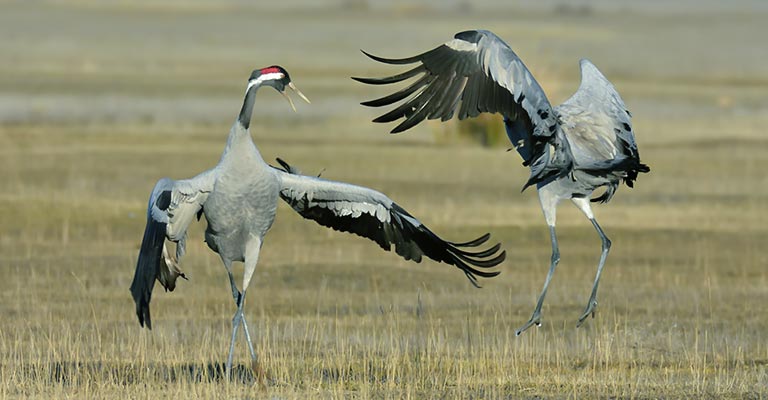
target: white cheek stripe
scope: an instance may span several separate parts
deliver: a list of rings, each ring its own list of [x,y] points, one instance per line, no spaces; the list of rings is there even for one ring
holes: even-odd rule
[[[249,81],[246,89],[246,93],[251,87],[255,86],[260,85],[264,82],[270,80],[275,80],[282,79],[284,76],[284,74],[277,72],[275,73],[270,73],[261,75],[257,78],[253,80]]]

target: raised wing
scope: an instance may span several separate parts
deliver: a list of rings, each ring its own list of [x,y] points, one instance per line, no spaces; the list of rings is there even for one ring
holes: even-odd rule
[[[277,169],[282,182],[280,195],[292,208],[305,218],[314,220],[321,225],[340,231],[352,233],[374,241],[385,250],[390,251],[394,245],[396,253],[405,259],[420,262],[423,256],[455,266],[462,270],[473,285],[478,287],[477,276],[488,278],[498,275],[499,271],[486,271],[480,270],[494,267],[504,261],[506,254],[504,250],[499,253],[500,243],[482,251],[468,251],[464,249],[477,247],[488,241],[490,233],[471,241],[462,243],[449,242],[440,238],[414,217],[382,193],[363,187],[295,174],[289,171],[295,170],[286,163],[278,159],[285,169]]]
[[[151,321],[149,305],[155,280],[159,281],[166,291],[174,291],[177,277],[187,278],[179,268],[178,263],[185,251],[186,231],[193,218],[202,212],[202,206],[213,188],[214,180],[213,175],[210,171],[188,180],[175,181],[168,178],[162,178],[156,184],[150,196],[147,209],[147,221],[133,281],[130,288],[136,307],[136,311],[140,324],[151,329]],[[166,239],[176,243],[175,257],[169,253]]]
[[[474,30],[457,33],[453,40],[417,56],[400,59],[387,59],[364,53],[374,60],[389,64],[418,64],[415,68],[400,74],[383,78],[352,78],[363,83],[376,85],[396,83],[413,77],[420,76],[411,84],[398,92],[361,104],[373,107],[385,106],[404,100],[399,106],[374,120],[374,122],[388,122],[404,118],[391,132],[396,133],[409,129],[425,119],[440,119],[445,122],[457,113],[459,119],[476,116],[483,112],[503,114],[510,140],[524,159],[524,165],[532,167],[531,179],[526,186],[545,179],[555,171],[559,173],[568,169],[571,160],[565,155],[556,152],[567,153],[567,143],[561,143],[558,137],[558,120],[544,92],[522,61],[504,41],[489,31]],[[550,147],[546,144],[553,144],[556,154],[550,158]]]
[[[556,109],[562,120],[572,153],[576,160],[576,168],[598,172],[602,170],[620,174],[628,186],[632,187],[638,173],[651,171],[647,165],[640,163],[640,157],[632,126],[631,115],[615,88],[590,60],[582,59],[580,65],[582,78],[578,91]],[[599,201],[607,201],[600,197]]]

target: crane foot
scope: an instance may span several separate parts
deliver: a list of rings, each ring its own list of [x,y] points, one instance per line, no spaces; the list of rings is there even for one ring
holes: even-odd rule
[[[593,298],[589,302],[584,312],[580,317],[577,323],[576,327],[578,328],[582,326],[582,325],[585,321],[591,314],[592,318],[596,317],[595,316],[596,310],[598,304],[597,300]]]
[[[538,327],[542,326],[541,325],[541,320],[540,311],[536,310],[529,321],[516,331],[516,336],[520,335],[526,330],[532,326],[535,325]]]

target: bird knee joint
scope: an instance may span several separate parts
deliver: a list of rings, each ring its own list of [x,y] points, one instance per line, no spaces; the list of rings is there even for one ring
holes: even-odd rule
[[[609,250],[611,247],[612,243],[610,239],[606,238],[605,239],[603,242],[603,247],[605,250]]]
[[[551,257],[551,263],[554,264],[558,264],[560,260],[560,256],[559,252],[555,252],[557,253],[553,253]]]

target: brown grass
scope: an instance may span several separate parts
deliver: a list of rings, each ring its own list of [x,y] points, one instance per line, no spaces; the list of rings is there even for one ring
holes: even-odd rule
[[[112,120],[98,115],[72,119],[45,110],[34,119],[4,117],[0,140],[0,398],[627,398],[766,398],[768,377],[768,273],[765,253],[768,143],[763,134],[765,101],[751,88],[716,79],[677,86],[655,83],[659,71],[651,61],[630,70],[617,55],[646,29],[632,18],[596,29],[589,21],[537,13],[516,15],[512,28],[503,28],[499,17],[481,15],[476,18],[511,41],[532,67],[550,63],[572,69],[544,73],[553,82],[555,104],[574,86],[577,55],[533,51],[537,43],[557,47],[555,29],[575,29],[572,41],[607,71],[629,78],[614,81],[633,111],[643,159],[653,168],[632,190],[622,188],[612,203],[595,211],[614,244],[601,285],[597,317],[578,330],[574,325],[587,300],[599,253],[599,238],[575,208],[564,203],[558,221],[562,259],[545,304],[543,326],[515,338],[514,330],[529,318],[549,261],[549,238],[533,191],[518,192],[527,175],[515,153],[434,142],[427,124],[407,134],[389,138],[355,102],[378,94],[333,76],[386,73],[358,57],[336,35],[339,18],[331,12],[316,20],[300,13],[298,18],[337,42],[329,48],[349,57],[321,56],[310,40],[302,63],[292,49],[265,49],[266,56],[294,61],[294,80],[315,101],[293,116],[278,95],[262,92],[257,102],[278,115],[257,111],[252,134],[266,159],[281,156],[308,172],[381,189],[444,237],[458,240],[491,231],[510,253],[500,275],[476,291],[456,269],[432,262],[408,263],[361,239],[323,229],[281,207],[248,295],[246,312],[267,379],[263,388],[254,379],[243,342],[238,342],[235,381],[221,379],[233,307],[221,261],[202,242],[202,223],[193,228],[184,268],[190,278],[171,293],[156,292],[152,305],[154,331],[139,329],[128,290],[143,229],[145,198],[158,177],[186,178],[216,163],[253,57],[220,45],[217,35],[197,44],[202,50],[184,56],[185,41],[163,54],[164,35],[142,54],[164,67],[127,71],[115,90],[109,83],[109,63],[128,65],[145,62],[106,48],[120,37],[107,29],[102,41],[85,34],[82,46],[103,70],[71,73],[72,81],[56,79],[81,53],[50,53],[49,74],[37,61],[53,33],[17,31],[38,45],[23,49],[4,44],[15,56],[0,62],[3,102],[41,92],[38,102],[67,92],[73,107],[97,93],[154,100],[169,107],[149,120],[119,96]],[[397,20],[403,30],[421,30],[425,36],[389,49],[376,34],[387,30],[366,14],[357,16],[345,30],[369,26],[371,37],[348,42],[390,56],[420,51],[461,27],[460,18]],[[77,12],[99,13],[118,30],[127,22],[148,23],[147,33],[159,28],[138,9],[125,14],[87,7]],[[183,15],[206,28],[240,16],[221,11],[199,21],[198,11]],[[9,7],[0,29],[8,29],[32,11],[16,4]],[[212,100],[205,113],[173,107],[188,98]],[[657,17],[654,33],[675,32],[683,22]],[[762,17],[724,18],[744,28],[763,22]],[[711,76],[728,76],[727,62],[715,59]],[[62,6],[67,18],[96,21]],[[53,87],[36,87],[30,69]],[[205,54],[215,54],[234,64],[221,65]],[[619,37],[602,34],[622,26]],[[680,50],[694,65],[693,50]],[[671,57],[660,42],[659,58]],[[270,17],[292,22],[279,11]],[[228,38],[241,31],[216,31]],[[753,71],[748,62],[739,71]]]

